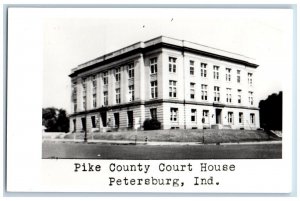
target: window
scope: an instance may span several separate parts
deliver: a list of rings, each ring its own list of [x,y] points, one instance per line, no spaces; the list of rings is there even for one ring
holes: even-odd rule
[[[130,85],[129,88],[129,102],[134,101],[134,85]]]
[[[252,81],[253,75],[252,73],[248,73],[248,83],[251,87],[252,85],[252,83],[253,79]]]
[[[253,105],[253,92],[250,91],[248,92],[249,96],[249,104],[252,105]]]
[[[96,93],[97,89],[97,82],[95,74],[93,77],[92,75],[92,82],[93,90],[93,94]]]
[[[104,85],[108,85],[108,72],[104,72],[103,75],[103,83]]]
[[[104,91],[103,93],[104,101],[104,105],[107,106],[108,104],[108,91]]]
[[[93,94],[92,99],[93,104],[93,108],[96,108],[97,107],[96,94]]]
[[[169,57],[169,72],[176,73],[176,61],[177,59],[173,57]]]
[[[116,91],[116,103],[119,104],[120,104],[121,101],[119,100],[121,99],[120,92],[120,88],[117,88]]]
[[[83,96],[86,96],[86,78],[84,78],[83,77],[82,82]]]
[[[243,113],[241,112],[239,112],[239,123],[242,124],[243,122]]]
[[[153,99],[158,97],[157,85],[157,81],[152,81],[151,84],[151,98]]]
[[[251,124],[255,124],[255,114],[254,113],[250,113],[250,122]]]
[[[238,93],[237,98],[238,96],[237,100],[238,104],[241,104],[242,100],[242,90],[238,89],[237,91]]]
[[[77,98],[77,85],[76,87],[77,82],[73,82],[72,85],[72,99],[74,103]]]
[[[128,67],[128,75],[129,79],[135,78],[134,77],[134,64],[132,63],[133,64],[129,64]]]
[[[95,116],[91,116],[92,128],[96,128],[96,120]]]
[[[195,109],[191,109],[191,122],[194,122],[195,124],[196,120],[196,115],[197,111],[196,113],[197,110]]]
[[[171,97],[176,98],[177,92],[176,85],[176,81],[170,80],[169,83],[169,97]]]
[[[240,83],[241,81],[241,74],[240,76],[241,71],[239,70],[237,70],[237,83]]]
[[[116,82],[120,82],[121,78],[121,76],[120,67],[119,67],[115,69],[115,80]]]
[[[219,79],[219,66],[213,66],[213,78],[217,80]]]
[[[85,77],[82,81],[82,88],[83,92],[82,90],[83,98],[83,109],[86,110],[87,109],[86,106],[87,90],[86,87],[86,80]]]
[[[232,99],[231,88],[227,88],[226,91],[226,101],[227,103],[231,103],[232,101]]]
[[[216,86],[214,86],[214,100],[215,102],[219,102],[220,100],[220,87]]]
[[[77,110],[77,102],[74,102],[73,106],[75,106],[73,108],[75,113]]]
[[[207,100],[207,85],[202,84],[201,87],[201,100]]]
[[[195,98],[195,83],[190,83],[190,98],[193,99]]]
[[[73,132],[76,132],[76,119],[73,119]]]
[[[178,121],[178,108],[170,108],[170,120],[171,122],[175,122]]]
[[[231,69],[230,68],[226,68],[226,81],[230,82],[231,80]]]
[[[129,128],[133,128],[133,111],[127,111],[128,122],[128,126]]]
[[[92,88],[93,86],[92,91],[92,98],[93,108],[96,108],[97,106],[97,101],[96,97],[97,93],[97,83],[96,76],[93,76],[92,79]]]
[[[190,60],[190,75],[194,75],[194,61]]]
[[[152,74],[156,74],[157,72],[157,58],[156,57],[151,59],[150,60],[150,73]]]
[[[201,77],[207,77],[207,69],[206,68],[207,64],[205,63],[201,63]]]
[[[83,131],[87,130],[86,129],[86,118],[82,117],[84,118],[81,118],[82,128]]]
[[[77,86],[77,82],[73,82],[72,85],[72,95],[73,109],[75,113],[77,110],[77,88],[76,84]]]
[[[119,123],[120,125],[119,121],[120,123],[119,118],[119,113],[114,113],[115,127],[118,128],[119,128]]]
[[[151,119],[157,119],[157,109],[156,108],[152,108],[150,109]]]
[[[228,112],[228,124],[233,124],[233,112]]]

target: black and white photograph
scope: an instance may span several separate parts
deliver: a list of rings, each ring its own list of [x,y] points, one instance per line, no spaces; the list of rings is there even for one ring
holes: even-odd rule
[[[7,67],[7,177],[7,192],[80,193],[135,193],[163,193],[234,194],[253,193],[288,194],[293,191],[296,134],[295,129],[295,33],[295,7],[249,6],[178,6],[173,5],[165,6],[78,6],[72,7],[10,7],[7,12]]]
[[[283,92],[281,74],[281,52],[285,45],[282,40],[285,21],[263,16],[263,12],[259,11],[253,16],[253,11],[225,10],[221,14],[216,10],[195,9],[185,12],[174,9],[134,9],[130,10],[122,9],[123,16],[108,15],[98,18],[72,18],[68,19],[52,18],[44,21],[44,50],[43,91],[43,158],[135,159],[139,160],[144,159],[253,159],[282,158],[282,100]],[[101,12],[106,13],[111,12],[103,8]],[[154,11],[157,15],[151,16]]]

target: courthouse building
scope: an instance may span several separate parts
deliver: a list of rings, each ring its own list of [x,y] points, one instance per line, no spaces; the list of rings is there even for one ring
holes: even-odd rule
[[[192,129],[215,128],[250,129],[257,129],[259,125],[259,111],[254,89],[255,81],[255,71],[258,66],[252,59],[244,56],[186,41],[161,36],[144,42],[139,42],[102,56],[82,64],[73,69],[70,75],[72,84],[72,106],[70,118],[70,131],[79,132],[87,130],[88,132],[114,130],[143,129],[143,122],[147,119],[156,119],[160,121],[163,129]]]

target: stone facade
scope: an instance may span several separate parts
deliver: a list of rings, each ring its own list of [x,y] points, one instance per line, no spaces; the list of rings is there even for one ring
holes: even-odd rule
[[[250,58],[189,42],[161,36],[145,42],[140,42],[108,54],[83,64],[73,69],[70,75],[72,84],[72,113],[70,117],[71,131],[79,132],[87,129],[88,132],[114,130],[143,129],[142,126],[145,119],[154,118],[158,119],[162,124],[162,129],[171,129],[175,128],[190,129],[214,128],[259,129],[259,111],[257,107],[258,103],[255,97],[255,70],[258,66]]]

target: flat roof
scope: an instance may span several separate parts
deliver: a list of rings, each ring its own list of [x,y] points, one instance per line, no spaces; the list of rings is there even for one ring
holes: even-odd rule
[[[138,42],[120,49],[96,58],[81,64],[76,67],[72,69],[72,74],[69,76],[71,77],[78,71],[82,71],[87,67],[95,66],[95,64],[100,64],[104,62],[121,56],[126,54],[135,53],[140,51],[143,52],[143,50],[151,49],[151,47],[159,46],[160,45],[167,48],[183,50],[189,52],[195,53],[200,55],[204,55],[209,57],[221,59],[223,60],[242,64],[247,66],[256,68],[258,65],[254,63],[255,61],[253,58],[247,57],[243,55],[211,47],[192,42],[173,38],[165,36],[161,36],[154,38],[143,42],[143,41]]]

